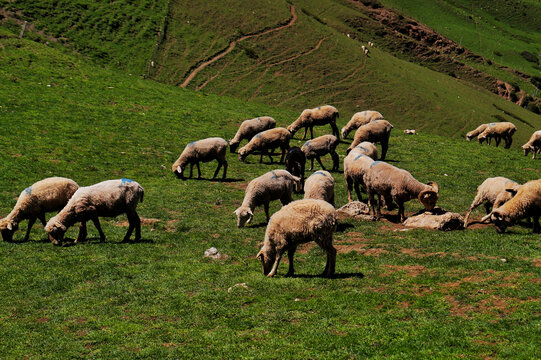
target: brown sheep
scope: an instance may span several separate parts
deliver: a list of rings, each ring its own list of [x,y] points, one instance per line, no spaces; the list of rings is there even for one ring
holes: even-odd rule
[[[381,160],[384,160],[386,156],[391,131],[393,127],[388,121],[384,120],[376,120],[369,123],[359,127],[356,131],[355,136],[353,141],[345,153],[349,154],[350,151],[362,142],[366,141],[368,142],[377,143],[377,142],[381,143],[382,151],[381,156]]]

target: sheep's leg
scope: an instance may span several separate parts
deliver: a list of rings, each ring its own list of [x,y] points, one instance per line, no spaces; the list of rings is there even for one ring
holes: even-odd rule
[[[220,162],[218,162],[218,167],[217,167],[213,176],[213,179],[215,179],[219,171],[222,166],[222,163]]]
[[[312,140],[314,138],[313,131],[313,126],[310,126],[310,130],[311,138]]]
[[[294,267],[293,262],[294,258],[294,254],[296,250],[296,246],[291,246],[288,250],[288,256],[289,266],[287,274],[284,276],[288,277],[292,277],[294,274]]]
[[[39,220],[40,220],[44,227],[45,226],[46,226],[47,221],[46,223],[45,213],[42,213],[38,215]]]
[[[501,141],[501,137],[497,136],[496,138],[495,136],[495,143],[496,147],[498,147]]]
[[[79,232],[77,237],[74,242],[75,243],[77,243],[85,241],[87,236],[87,230],[86,221],[81,221],[79,228]]]
[[[482,200],[481,199],[476,197],[470,206],[468,210],[465,215],[465,216],[464,222],[465,228],[468,224],[469,217],[472,211],[479,206],[482,202]],[[485,208],[487,212],[487,215],[490,211],[490,208],[486,206],[488,205],[485,202]]]
[[[375,195],[367,186],[367,193],[369,200],[370,213],[375,217],[376,217],[375,208],[376,210],[376,203],[374,195]]]
[[[331,151],[331,155],[333,162],[333,167],[332,171],[336,171],[337,172],[339,168],[339,157],[335,150],[332,153]]]
[[[308,127],[305,127],[305,132],[303,137],[302,140],[305,140],[306,138],[307,133],[308,131]]]
[[[331,122],[330,124],[333,132],[333,135],[337,137],[339,140],[340,138],[340,134],[335,122]]]
[[[360,186],[359,182],[355,182],[354,185],[355,191],[357,195],[359,201],[362,201],[361,191],[360,190]]]
[[[314,159],[312,156],[311,161],[311,166],[309,170],[310,171],[314,170],[313,169]]]
[[[263,161],[264,150],[262,149],[260,152],[260,159],[259,163],[262,163]]]
[[[293,199],[291,193],[288,193],[286,194],[280,198],[281,203],[285,206],[286,205],[293,201]]]
[[[388,139],[382,139],[380,143],[381,143],[382,150],[382,154],[381,155],[380,160],[385,160],[386,155],[388,148],[388,140],[390,139],[386,138]]]
[[[270,164],[274,163],[273,162],[273,159],[271,155],[268,151],[268,149],[265,149],[265,152],[267,156],[268,156],[270,160]]]
[[[129,223],[129,227],[127,232],[122,242],[128,242],[134,229],[135,229],[136,232],[134,241],[139,241],[141,237],[141,222],[139,217],[136,211],[132,212],[134,213],[127,213],[127,215]]]
[[[282,153],[280,160],[280,163],[284,163],[286,155],[287,150],[286,147],[281,147]]]
[[[535,233],[541,233],[541,230],[539,222],[539,215],[534,215],[536,216],[532,216],[533,221],[533,225],[532,232]]]
[[[198,179],[201,179],[202,176],[201,173],[199,161],[197,162],[196,163],[196,164],[198,172]]]
[[[352,202],[353,201],[352,199],[351,192],[353,188],[353,179],[349,177],[346,177],[346,181],[348,196],[348,202]]]
[[[512,140],[512,136],[508,136],[508,142],[506,142],[506,147],[504,148],[509,149],[512,144],[513,138]]]
[[[404,211],[405,213],[404,204],[402,201],[397,201],[398,207],[399,210],[398,210],[400,217],[400,221],[402,224],[405,220],[406,219],[405,216]]]
[[[269,212],[269,202],[265,202],[264,205],[264,209],[266,217],[266,219],[267,223],[268,223],[270,219]]]
[[[223,165],[223,175],[222,179],[226,179],[226,175],[228,166],[228,162],[224,160]]]
[[[25,242],[29,240],[29,237],[31,229],[34,224],[36,220],[36,217],[30,217],[28,223],[28,227],[25,235],[23,239]]]
[[[318,156],[316,156],[316,159],[320,165],[323,170],[325,170],[325,168],[322,162],[321,161],[320,157]]]
[[[194,163],[190,164],[190,174],[189,178],[192,178],[193,174],[193,168],[194,164],[192,164]]]
[[[491,211],[492,209],[492,204],[488,202],[485,202],[484,205],[487,216]]]
[[[381,218],[381,212],[382,196],[379,194],[377,194],[377,210],[376,208],[377,213],[376,217],[377,219]]]
[[[276,274],[279,263],[281,259],[283,253],[283,249],[277,249],[277,252],[274,264],[271,270],[267,276],[268,277],[272,277]]]
[[[95,226],[99,233],[100,237],[100,242],[104,242],[106,238],[105,235],[102,230],[98,217],[97,216],[93,218],[92,219],[92,220]]]
[[[326,240],[323,241],[320,245],[323,250],[327,253],[327,259],[326,266],[322,275],[326,277],[331,277],[335,272],[336,255],[337,251],[333,246],[332,243],[332,232],[330,235],[330,239]]]

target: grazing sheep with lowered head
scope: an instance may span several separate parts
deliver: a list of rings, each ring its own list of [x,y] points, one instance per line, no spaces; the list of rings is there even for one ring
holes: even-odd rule
[[[262,163],[263,155],[269,156],[271,163],[274,161],[268,150],[273,150],[279,146],[282,151],[282,155],[280,161],[281,164],[284,160],[285,154],[289,147],[289,142],[291,137],[291,133],[287,129],[280,127],[272,129],[266,130],[257,134],[250,140],[248,144],[243,147],[239,150],[239,160],[244,162],[244,161],[249,154],[257,150],[260,150],[260,163]]]
[[[18,229],[18,226],[21,221],[28,219],[28,227],[25,235],[22,241],[28,241],[30,232],[33,225],[38,218],[44,226],[46,225],[45,216],[47,212],[59,211],[67,204],[69,200],[78,188],[78,184],[74,181],[70,179],[61,177],[51,177],[39,181],[22,191],[12,211],[4,218],[0,220],[0,231],[4,241],[12,241],[14,232]]]
[[[348,202],[353,202],[351,192],[354,186],[359,202],[363,200],[362,199],[360,188],[361,187],[365,190],[366,187],[364,183],[364,176],[371,165],[377,157],[377,150],[374,144],[367,142],[363,142],[355,147],[344,159],[344,175],[346,182],[348,193]]]
[[[226,158],[227,143],[224,139],[217,137],[199,140],[189,143],[179,157],[172,166],[172,170],[178,178],[184,179],[184,171],[187,165],[190,164],[190,178],[192,177],[194,163],[197,167],[198,173],[198,178],[201,178],[201,172],[199,162],[208,162],[216,159],[218,162],[218,166],[212,178],[215,179],[221,167],[224,167],[222,179],[225,179],[228,165]]]
[[[539,153],[541,149],[541,130],[538,130],[533,133],[530,138],[528,142],[521,147],[524,151],[524,156],[527,156],[530,151],[532,152],[532,159],[535,159],[537,153]]]
[[[333,135],[324,135],[314,139],[306,141],[301,150],[305,153],[306,159],[311,160],[311,166],[309,170],[313,170],[314,158],[315,158],[323,169],[325,168],[321,161],[320,157],[330,153],[333,161],[332,171],[338,171],[339,165],[339,157],[336,152],[336,148],[340,142],[338,138]]]
[[[361,126],[373,121],[376,120],[384,119],[382,114],[377,111],[367,110],[355,113],[351,118],[349,122],[341,129],[342,138],[346,138],[350,131],[358,129]]]
[[[329,105],[325,105],[312,109],[305,109],[296,121],[295,121],[287,128],[291,133],[292,138],[300,128],[305,127],[305,132],[303,138],[305,141],[308,129],[310,129],[311,139],[313,139],[313,127],[328,124],[330,124],[334,135],[339,139],[339,132],[336,124],[336,120],[339,116],[339,111],[334,107]]]
[[[243,121],[233,139],[229,143],[231,153],[234,153],[238,147],[240,142],[244,139],[250,140],[258,133],[262,131],[270,129],[275,128],[277,122],[271,117],[265,116],[255,118]]]
[[[478,138],[480,145],[485,139],[490,145],[489,138],[495,138],[496,143],[496,147],[498,147],[501,140],[503,138],[505,142],[505,148],[507,149],[511,147],[512,141],[512,135],[516,132],[516,127],[513,123],[509,122],[501,122],[499,123],[490,123],[488,127],[478,136]]]
[[[424,206],[427,211],[433,210],[438,199],[439,186],[434,182],[430,182],[424,184],[415,179],[408,171],[401,169],[384,162],[378,161],[374,161],[370,166],[364,177],[365,182],[370,200],[371,212],[378,219],[381,215],[381,197],[383,197],[388,207],[394,202],[398,205],[400,220],[403,223],[405,219],[404,208],[404,203],[412,199],[417,198]],[[376,194],[378,195],[377,212],[374,197]]]
[[[305,189],[304,199],[318,199],[326,201],[332,205],[335,206],[334,197],[335,199],[334,186],[335,184],[334,179],[330,173],[323,170],[315,171],[311,176],[307,178],[305,185]]]
[[[295,146],[289,149],[286,156],[285,161],[286,170],[290,172],[293,175],[301,178],[301,189],[298,191],[302,191],[304,187],[305,171],[306,157],[303,151],[299,147]]]
[[[122,242],[128,242],[134,228],[136,232],[135,241],[140,240],[141,232],[140,219],[136,211],[137,204],[143,201],[144,190],[137,182],[127,179],[117,179],[115,180],[107,180],[91,186],[81,187],[75,192],[67,204],[57,215],[50,219],[45,228],[49,235],[51,242],[55,245],[61,245],[65,233],[70,226],[77,222],[81,222],[80,230],[75,242],[82,241],[85,239],[87,234],[86,223],[89,219],[93,221],[99,233],[101,242],[105,241],[105,235],[102,230],[99,221],[98,217],[115,217],[124,213],[128,216],[129,228]]]
[[[337,223],[337,215],[334,207],[325,201],[314,199],[303,199],[291,203],[283,207],[272,216],[267,227],[263,246],[256,257],[261,261],[264,275],[271,277],[276,274],[280,260],[285,251],[288,250],[289,268],[287,276],[294,276],[293,260],[295,251],[298,245],[311,241],[315,241],[327,254],[327,261],[323,276],[330,277],[335,273],[336,251],[332,244],[333,236]]]
[[[355,133],[354,140],[346,151],[348,153],[359,144],[364,141],[375,143],[380,142],[382,149],[381,160],[384,160],[386,156],[391,131],[393,127],[388,121],[384,120],[375,120],[367,124],[361,126],[357,129]]]
[[[267,222],[269,221],[269,205],[270,201],[280,199],[283,205],[287,204],[293,200],[291,195],[293,191],[300,188],[300,178],[292,175],[287,170],[274,170],[252,180],[248,185],[245,192],[245,196],[240,207],[233,212],[237,215],[237,227],[243,227],[246,223],[250,223],[253,217],[253,212],[257,206],[264,205]]]
[[[489,125],[490,124],[481,124],[481,125],[477,127],[477,128],[471,131],[466,134],[466,139],[470,142],[472,138],[476,137],[484,131]]]

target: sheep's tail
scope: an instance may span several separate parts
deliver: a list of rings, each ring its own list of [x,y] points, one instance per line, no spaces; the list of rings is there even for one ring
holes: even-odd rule
[[[140,191],[141,189],[140,196],[140,202],[142,203],[144,199],[144,190],[140,185]]]

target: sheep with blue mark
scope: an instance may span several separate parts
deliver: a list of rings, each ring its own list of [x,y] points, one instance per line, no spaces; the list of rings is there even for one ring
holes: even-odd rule
[[[383,115],[380,112],[371,110],[366,110],[364,111],[355,113],[351,118],[349,122],[341,129],[342,138],[346,138],[350,132],[357,129],[361,126],[371,122],[375,120],[379,120],[384,119]]]
[[[489,125],[488,123],[486,124],[482,124],[480,125],[475,129],[471,131],[466,134],[466,139],[470,142],[472,138],[476,137],[484,131]]]
[[[326,201],[334,206],[335,204],[335,190],[334,192],[335,183],[334,179],[331,174],[327,171],[323,170],[318,170],[308,177],[305,183],[304,190],[304,199],[317,199]]]
[[[199,162],[209,162],[213,160],[218,160],[218,166],[213,176],[213,180],[216,176],[223,165],[223,175],[222,179],[226,178],[228,164],[226,159],[227,141],[218,137],[213,137],[192,142],[187,145],[182,153],[172,166],[173,173],[180,179],[184,179],[184,171],[187,165],[190,164],[190,179],[193,175],[193,166],[196,165],[198,172],[198,178],[201,178],[201,172]]]
[[[364,176],[371,165],[377,157],[377,150],[374,144],[367,142],[363,142],[355,147],[344,159],[344,175],[346,182],[348,194],[348,203],[353,201],[351,193],[354,187],[359,201],[362,201],[361,188],[366,192],[366,187],[364,183]]]
[[[28,241],[31,229],[37,218],[41,221],[44,227],[46,225],[45,214],[49,212],[59,211],[67,204],[69,200],[79,187],[77,183],[70,179],[62,177],[51,177],[39,181],[22,191],[12,211],[4,218],[0,220],[0,232],[5,241],[12,241],[14,232],[18,229],[18,226],[21,221],[28,219],[28,227],[25,235],[22,241]]]
[[[333,164],[332,171],[338,171],[339,165],[339,157],[336,151],[336,149],[340,141],[336,136],[332,135],[324,135],[314,139],[306,141],[305,143],[301,148],[305,155],[307,160],[311,160],[311,166],[309,170],[313,170],[314,159],[316,159],[322,168],[322,169],[326,169],[325,168],[321,161],[321,156],[328,154],[332,156]]]
[[[310,129],[311,139],[314,139],[313,131],[313,127],[330,124],[333,133],[338,139],[340,135],[336,124],[336,120],[339,116],[339,111],[333,106],[326,105],[311,109],[305,109],[301,114],[298,119],[288,126],[287,128],[291,133],[292,138],[296,132],[301,128],[305,127],[305,132],[303,138],[305,141],[308,129]]]
[[[486,129],[478,136],[478,140],[481,145],[486,139],[490,146],[490,139],[495,138],[496,147],[498,147],[501,140],[503,138],[505,142],[505,149],[511,148],[512,140],[512,135],[516,132],[517,128],[513,123],[509,122],[501,122],[497,123],[490,123]]]
[[[235,135],[233,139],[229,143],[231,153],[234,153],[243,139],[250,140],[257,134],[263,131],[270,129],[275,128],[276,122],[272,117],[268,116],[259,117],[243,121]]]
[[[55,245],[62,245],[64,235],[68,228],[77,222],[81,223],[78,235],[74,243],[86,240],[87,233],[86,222],[91,219],[99,232],[101,242],[105,241],[105,235],[100,227],[99,217],[115,217],[121,214],[126,214],[128,218],[129,226],[128,230],[122,242],[128,242],[134,229],[135,229],[135,242],[141,239],[141,224],[140,219],[136,211],[137,204],[143,201],[144,193],[144,189],[135,181],[128,179],[117,179],[104,181],[94,185],[85,187],[80,187],[73,195],[66,205],[57,215],[50,219],[45,228],[49,235],[51,242]]]
[[[271,201],[279,199],[283,205],[287,204],[292,201],[292,192],[300,189],[301,183],[301,178],[292,175],[286,170],[277,169],[266,173],[250,181],[246,189],[244,198],[241,206],[234,211],[237,217],[237,227],[242,227],[253,219],[255,208],[263,204],[267,223],[269,220],[269,205]]]
[[[367,124],[361,126],[357,129],[355,133],[354,140],[346,151],[347,154],[358,145],[362,142],[366,141],[374,143],[380,143],[382,148],[381,157],[380,161],[385,159],[388,148],[389,140],[391,131],[394,127],[388,121],[384,120],[375,120]]]
[[[274,160],[268,150],[273,150],[279,147],[282,151],[282,155],[280,161],[281,164],[284,160],[286,152],[289,148],[289,142],[292,134],[285,128],[279,127],[263,131],[257,134],[250,140],[248,144],[243,147],[239,150],[239,160],[244,162],[247,156],[255,151],[260,151],[260,163],[262,163],[264,154],[265,155],[269,156],[271,164]]]

